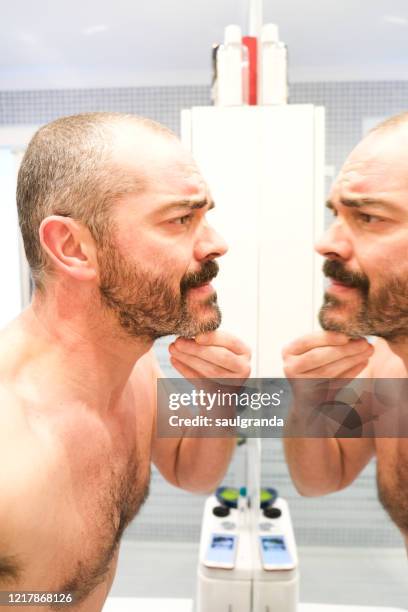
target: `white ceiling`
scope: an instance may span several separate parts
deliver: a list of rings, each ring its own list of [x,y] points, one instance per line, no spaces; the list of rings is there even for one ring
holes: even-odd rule
[[[125,86],[132,85],[210,83],[210,45],[222,41],[224,25],[236,23],[247,29],[248,0],[36,0],[3,0],[2,15],[0,23],[0,89],[59,87]],[[282,39],[288,44],[290,56],[290,80],[408,79],[408,0],[264,0],[264,22],[274,22],[279,25]]]

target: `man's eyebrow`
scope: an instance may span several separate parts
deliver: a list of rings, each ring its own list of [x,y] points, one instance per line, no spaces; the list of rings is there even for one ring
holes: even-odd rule
[[[365,206],[374,206],[391,209],[398,209],[398,207],[389,201],[378,198],[363,197],[361,198],[340,198],[340,204],[346,207],[351,208],[361,208]],[[330,199],[326,203],[326,207],[331,210],[335,210],[335,204]]]
[[[176,210],[180,209],[185,210],[196,210],[208,207],[208,211],[214,208],[215,204],[213,200],[208,200],[206,199],[197,201],[191,200],[185,199],[187,200],[178,200],[174,202],[170,203],[166,205],[161,208],[161,212],[167,212],[172,210]]]

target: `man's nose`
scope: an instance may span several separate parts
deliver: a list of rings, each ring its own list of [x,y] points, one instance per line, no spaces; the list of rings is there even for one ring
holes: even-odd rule
[[[331,259],[342,259],[346,260],[350,258],[352,254],[352,245],[349,237],[341,222],[336,220],[326,231],[320,239],[315,243],[315,250],[324,257]]]
[[[228,251],[228,246],[225,240],[209,225],[205,225],[200,233],[195,246],[195,255],[196,259],[201,261],[218,258],[224,255]]]

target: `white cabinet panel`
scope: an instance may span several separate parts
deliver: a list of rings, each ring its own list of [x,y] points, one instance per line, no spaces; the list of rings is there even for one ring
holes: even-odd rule
[[[223,329],[237,333],[255,349],[257,342],[257,308],[256,299],[258,288],[257,272],[258,268],[258,242],[254,237],[258,235],[257,203],[260,197],[260,185],[258,180],[259,162],[257,157],[259,153],[257,130],[253,129],[257,118],[256,113],[249,112],[249,120],[241,121],[241,108],[225,108],[214,109],[210,107],[193,109],[190,116],[192,125],[191,137],[193,155],[209,185],[216,207],[208,216],[210,222],[226,240],[229,246],[229,251],[220,261],[220,272],[215,283],[223,316]]]
[[[260,202],[260,224],[259,299],[258,375],[262,377],[281,374],[281,351],[283,346],[298,336],[312,331],[314,324],[314,292],[313,287],[315,255],[313,250],[315,217],[314,212],[314,107],[304,105],[289,108],[260,109],[259,139],[260,143],[260,179],[262,183]],[[323,204],[320,213],[323,218]]]
[[[212,219],[214,225],[226,239],[230,247],[229,253],[223,258],[217,287],[223,315],[223,327],[239,335],[252,345],[254,353],[253,376],[282,376],[281,354],[282,346],[291,340],[316,328],[316,312],[322,300],[322,284],[321,264],[312,249],[316,238],[323,228],[324,135],[324,111],[311,105],[291,105],[275,107],[243,107],[235,108],[205,107],[183,112],[182,122],[184,143],[191,148],[193,155],[209,185],[217,206]]]

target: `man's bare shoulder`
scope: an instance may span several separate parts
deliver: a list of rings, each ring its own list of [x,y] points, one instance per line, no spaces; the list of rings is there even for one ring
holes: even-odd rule
[[[51,477],[55,472],[55,463],[52,450],[52,446],[48,438],[40,435],[33,426],[26,414],[26,408],[22,399],[6,386],[0,384],[0,488],[1,492],[0,509],[0,562],[3,555],[12,553],[15,546],[21,539],[21,526],[29,524],[40,517],[45,510],[47,496],[50,490]]]
[[[17,318],[13,320],[4,327],[0,329],[0,363],[1,365],[4,356],[18,352],[25,339],[24,329],[25,325],[24,320],[25,314],[20,314]]]
[[[23,402],[18,396],[8,385],[0,383],[0,448],[4,451],[10,444],[15,445],[17,441],[27,433],[28,424],[24,415],[23,406]]]
[[[21,404],[15,394],[3,385],[0,386],[0,488],[2,492],[0,506],[0,554],[7,547],[6,534],[12,539],[13,526],[17,507],[23,503],[29,482],[33,475],[30,466],[31,458],[29,437],[29,431],[23,413]]]

